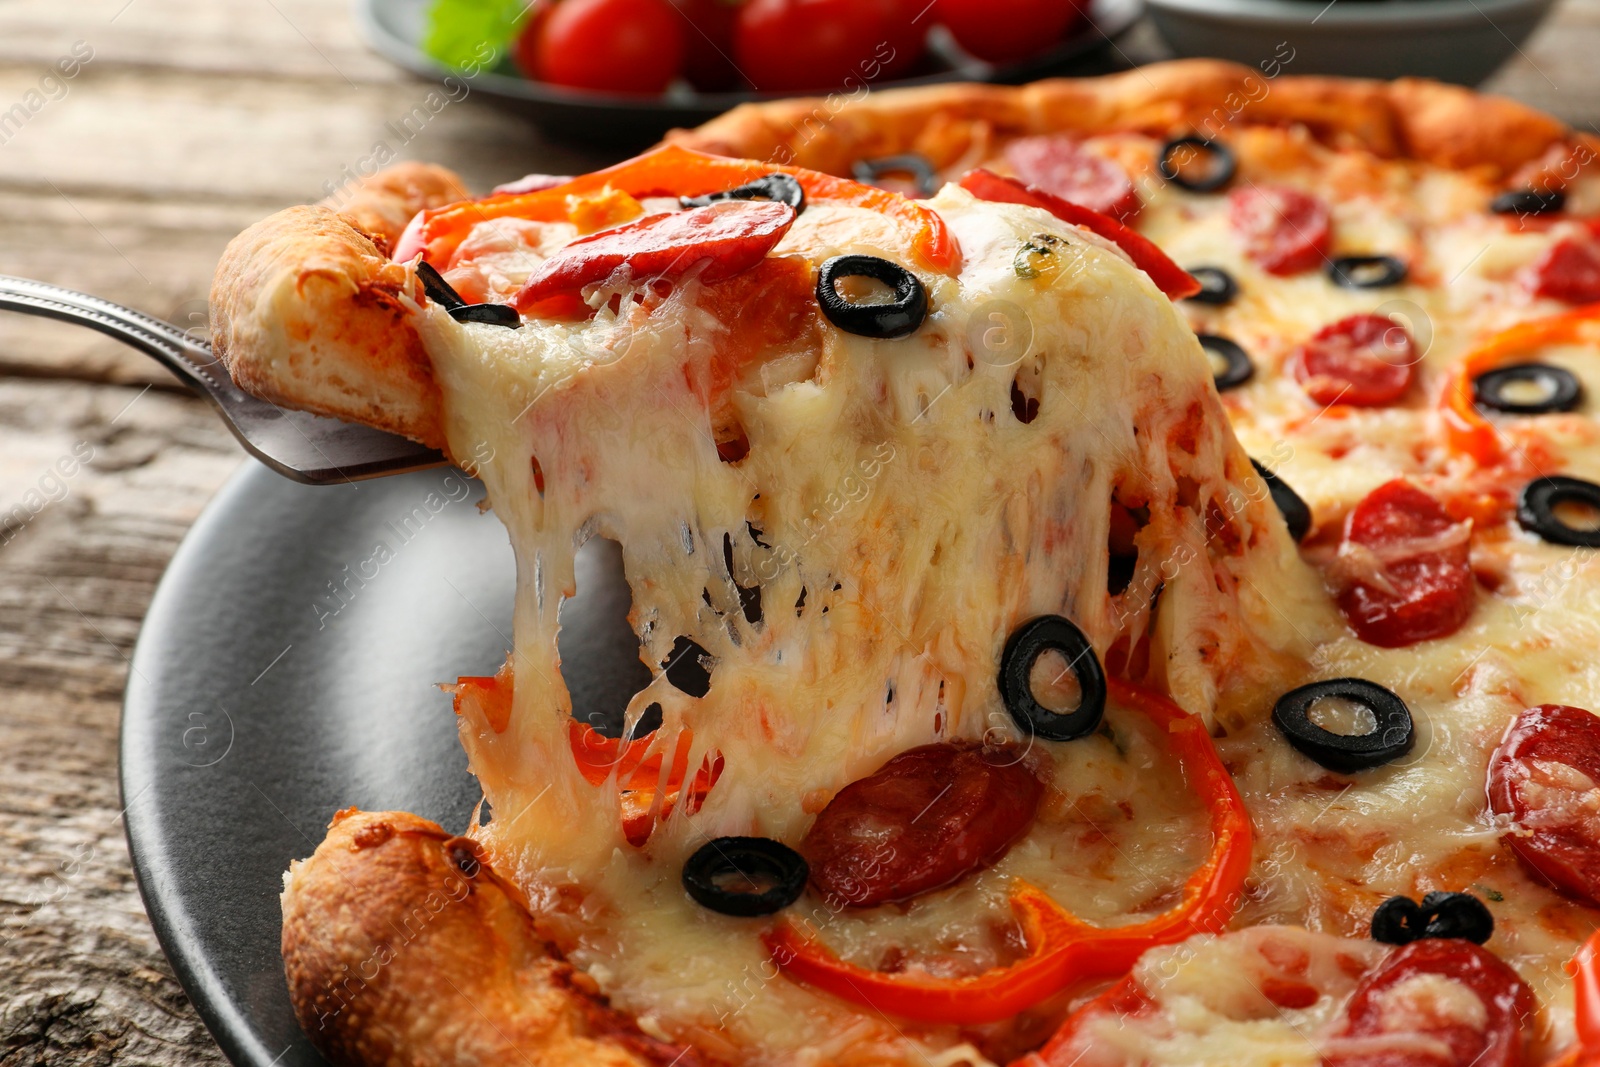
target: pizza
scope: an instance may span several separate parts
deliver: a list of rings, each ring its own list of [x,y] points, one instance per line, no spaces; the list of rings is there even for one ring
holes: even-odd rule
[[[375,176],[343,203],[289,209],[245,231],[223,255],[213,293],[214,345],[241,386],[278,403],[372,424],[437,447],[482,480],[517,556],[515,630],[501,671],[450,685],[461,738],[487,809],[459,834],[407,812],[338,811],[321,846],[285,874],[283,956],[296,1015],[335,1063],[890,1065],[1527,1065],[1600,1059],[1600,676],[1592,661],[1600,620],[1600,449],[1583,394],[1600,373],[1600,143],[1515,104],[1429,83],[1296,78],[1190,61],[1095,80],[879,92],[844,107],[794,100],[745,107],[628,162],[574,179],[532,177],[476,199],[445,169],[406,163]],[[580,546],[599,537],[619,544],[648,685],[632,698],[620,733],[585,725],[563,683],[557,637]],[[671,669],[688,656],[704,669],[696,686]]]

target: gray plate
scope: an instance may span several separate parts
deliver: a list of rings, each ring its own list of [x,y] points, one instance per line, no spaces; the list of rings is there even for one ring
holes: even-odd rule
[[[670,128],[696,126],[738,104],[782,95],[747,92],[698,93],[682,86],[654,98],[567,89],[496,71],[486,71],[471,79],[472,90],[525,115],[557,135],[610,146],[642,149]],[[1052,75],[1098,72],[1084,69],[1084,61],[1131,27],[1142,11],[1142,0],[1090,0],[1090,20],[1049,51],[1017,63],[997,66],[977,61],[936,40],[918,68],[918,76],[873,84],[872,88],[954,81],[1020,83]],[[357,23],[370,46],[398,66],[437,81],[452,72],[419,49],[432,0],[355,0]]]
[[[333,812],[345,806],[410,811],[463,830],[480,793],[466,767],[448,697],[435,687],[460,675],[491,673],[502,663],[509,639],[514,565],[504,529],[495,516],[477,511],[482,488],[457,471],[439,469],[331,488],[296,486],[250,460],[205,511],[180,548],[155,596],[132,661],[122,724],[122,785],[129,842],[140,889],[160,942],[207,1025],[234,1064],[264,1067],[323,1063],[293,1020],[279,956],[279,889],[287,863],[312,852]],[[612,718],[647,674],[625,620],[628,592],[615,578],[615,546],[597,541],[579,556],[579,596],[563,610],[563,668],[579,712],[593,721]],[[347,583],[346,605],[331,597],[329,583]]]

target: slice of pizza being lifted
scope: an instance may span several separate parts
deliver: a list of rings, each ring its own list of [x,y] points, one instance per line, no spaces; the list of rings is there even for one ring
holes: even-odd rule
[[[1005,1062],[1041,1046],[1083,993],[1125,974],[1148,949],[1225,929],[1247,892],[1253,824],[1209,733],[1254,730],[1265,717],[1261,696],[1302,682],[1315,647],[1342,625],[1317,573],[1301,560],[1274,494],[1232,435],[1199,344],[1165,294],[1184,291],[1184,272],[1109,219],[997,187],[979,196],[953,185],[924,202],[821,174],[665,149],[550,189],[466,201],[450,175],[414,167],[380,174],[347,205],[286,211],[240,235],[223,259],[214,296],[217,349],[244,386],[280,402],[370,423],[434,444],[481,477],[517,555],[514,646],[501,673],[456,684],[462,740],[495,818],[462,837],[404,813],[345,813],[286,881],[284,951],[296,1012],[320,1049],[341,1062],[892,1064]],[[623,742],[576,722],[556,651],[560,604],[575,593],[575,552],[593,536],[620,543],[648,685],[628,705]],[[1316,1062],[1292,1028],[1241,1040],[1232,1062]],[[703,694],[680,691],[661,667],[689,644],[710,672]],[[1373,963],[1373,945],[1338,953],[1315,943],[1311,958]],[[1227,961],[1261,946],[1231,942],[1195,958]],[[1062,1031],[1051,1049],[1100,1024],[1093,1015]],[[1312,991],[1335,1027],[1335,994]]]

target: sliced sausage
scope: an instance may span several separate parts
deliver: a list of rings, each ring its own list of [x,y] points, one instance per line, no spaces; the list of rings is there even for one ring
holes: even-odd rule
[[[1534,1010],[1533,992],[1509,966],[1485,949],[1462,939],[1425,939],[1400,948],[1362,978],[1346,1006],[1342,1018],[1323,1045],[1323,1067],[1518,1067],[1523,1061],[1525,1026]]]
[[[1455,633],[1470,615],[1474,605],[1474,580],[1470,565],[1470,525],[1455,522],[1433,497],[1400,478],[1374,489],[1349,515],[1334,567],[1340,610],[1362,641],[1383,647],[1399,647]]]
[[[1246,255],[1263,269],[1274,275],[1290,275],[1319,268],[1327,258],[1331,240],[1331,217],[1326,205],[1317,197],[1286,186],[1249,184],[1235,190],[1229,196],[1229,222]]]
[[[1072,138],[1064,135],[1048,135],[1018,139],[1005,148],[1005,160],[1019,179],[1063,199],[1125,222],[1137,214],[1142,205],[1134,185],[1125,170],[1113,161],[1089,151]]]
[[[698,268],[700,280],[708,283],[725,279],[755,267],[782,238],[796,219],[796,212],[786,204],[770,201],[737,201],[728,200],[684,211],[653,215],[576,239],[535,267],[516,298],[516,307],[525,311],[540,301],[603,280],[626,265],[637,278],[678,278]]]
[[[810,865],[812,886],[828,901],[860,907],[901,900],[951,884],[999,859],[1032,823],[1045,786],[1013,748],[984,748],[975,744],[943,743],[919,747],[897,755],[873,774],[844,787],[820,814],[799,849]]]
[[[1324,327],[1296,349],[1290,359],[1290,370],[1310,398],[1323,405],[1340,404],[1371,407],[1391,405],[1405,393],[1411,383],[1417,358],[1414,344],[1406,328],[1387,317],[1358,313]]]
[[[1526,269],[1525,283],[1533,295],[1559,300],[1574,305],[1600,302],[1600,238],[1590,235],[1564,238],[1555,243]]]
[[[1562,705],[1542,705],[1525,710],[1512,724],[1489,763],[1488,791],[1491,810],[1511,820],[1503,839],[1536,875],[1564,892],[1600,906],[1600,719],[1584,709]]]

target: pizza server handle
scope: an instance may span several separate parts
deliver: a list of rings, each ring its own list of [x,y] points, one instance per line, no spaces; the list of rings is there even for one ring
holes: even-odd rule
[[[121,341],[157,360],[193,391],[209,400],[247,452],[280,474],[303,484],[328,485],[437,466],[447,462],[441,453],[410,440],[358,424],[283,408],[246,393],[236,386],[206,340],[162,320],[100,298],[42,282],[0,275],[0,308],[86,326]]]

